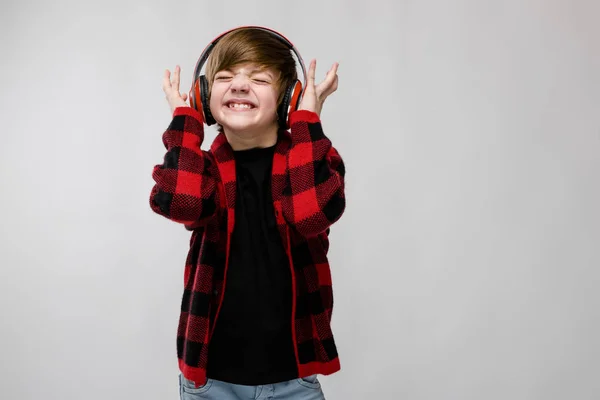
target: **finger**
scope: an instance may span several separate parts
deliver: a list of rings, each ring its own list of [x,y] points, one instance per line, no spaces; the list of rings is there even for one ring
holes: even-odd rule
[[[171,86],[170,76],[170,72],[167,68],[164,73],[163,75],[162,88],[165,93],[166,93],[170,90]]]
[[[330,70],[329,70],[327,75],[333,74],[332,75],[338,74],[337,73],[339,65],[339,63],[335,62],[332,66]]]
[[[182,98],[185,102],[187,99],[187,94],[185,93],[182,94]]]
[[[314,86],[315,79],[316,63],[316,59],[312,59],[310,64],[309,69],[307,76],[307,86],[309,87]]]
[[[330,95],[336,91],[338,87],[338,75],[335,75],[330,83],[328,82],[326,86],[324,82],[321,86],[320,84],[317,90],[317,96],[320,100],[324,100]]]
[[[337,75],[337,72],[339,64],[337,63],[338,62],[334,63],[326,75],[325,80],[324,78],[324,83],[327,83],[327,86],[330,86]]]
[[[180,70],[181,70],[179,65],[177,65],[174,72],[172,82],[172,88],[179,93],[180,79]]]
[[[328,96],[335,92],[337,90],[338,86],[338,79],[339,81],[338,75],[335,75],[334,79],[332,83],[326,90],[324,94],[324,96]]]
[[[324,80],[317,87],[317,91],[319,92],[323,92],[329,89],[337,75],[338,66],[339,64],[338,63],[334,63],[328,72]]]

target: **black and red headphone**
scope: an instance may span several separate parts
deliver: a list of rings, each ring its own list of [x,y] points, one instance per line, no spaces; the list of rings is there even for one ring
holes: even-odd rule
[[[197,61],[193,77],[193,83],[189,94],[190,106],[200,112],[204,117],[204,122],[209,126],[215,124],[216,122],[210,111],[210,104],[208,94],[208,80],[204,74],[200,74],[201,70],[213,48],[220,39],[229,33],[233,31],[245,28],[251,28],[260,29],[270,33],[290,49],[295,55],[300,65],[305,82],[306,84],[306,72],[303,60],[295,47],[289,40],[279,33],[269,28],[258,26],[242,26],[227,31],[218,36],[208,44]],[[289,127],[289,116],[293,111],[297,110],[304,87],[300,80],[297,80],[287,87],[280,105],[277,110],[278,120],[279,126],[285,129]]]

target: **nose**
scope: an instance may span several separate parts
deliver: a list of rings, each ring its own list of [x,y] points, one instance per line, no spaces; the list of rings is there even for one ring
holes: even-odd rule
[[[236,93],[240,92],[245,93],[249,91],[249,83],[247,77],[246,77],[242,74],[236,74],[232,80],[231,87],[231,91],[235,93]]]

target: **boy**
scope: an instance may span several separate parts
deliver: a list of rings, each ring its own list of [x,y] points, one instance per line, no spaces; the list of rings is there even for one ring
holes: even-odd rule
[[[303,94],[298,106],[282,119],[287,110],[281,107],[296,79],[296,66],[285,38],[267,28],[241,27],[220,36],[207,61],[206,76],[208,91],[204,104],[190,92],[190,107],[186,102],[188,95],[179,93],[180,67],[176,67],[172,78],[166,70],[162,85],[174,117],[162,138],[167,150],[163,164],[154,167],[150,205],[155,212],[182,224],[192,232],[184,274],[184,290],[177,339],[177,349],[180,371],[180,395],[182,399],[324,399],[316,374],[331,374],[341,369],[330,325],[333,302],[330,271],[327,259],[329,227],[343,215],[345,206],[343,161],[323,132],[319,116],[325,99],[338,88],[337,63],[333,65],[323,82],[315,86],[316,60],[311,61]],[[204,138],[203,123],[210,119],[218,124],[219,133],[208,152],[200,149]]]

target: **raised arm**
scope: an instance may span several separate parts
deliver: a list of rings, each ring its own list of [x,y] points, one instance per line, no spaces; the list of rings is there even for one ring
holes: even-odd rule
[[[316,235],[325,231],[342,216],[346,204],[344,188],[345,167],[341,157],[323,132],[320,115],[325,99],[338,89],[338,63],[334,63],[321,83],[315,85],[316,60],[312,59],[308,70],[306,87],[297,111],[290,114],[290,123],[292,142],[287,161],[288,177],[287,191],[282,202],[284,217],[301,234],[307,236]]]
[[[172,120],[162,137],[166,152],[163,163],[154,167],[152,177],[155,182],[150,195],[150,205],[153,211],[173,221],[184,224],[189,230],[203,225],[218,213],[219,196],[217,186],[217,173],[212,156],[207,152],[200,149],[204,139],[203,119],[200,113],[186,104],[185,99],[186,95],[179,95],[179,67],[176,68],[173,80],[168,79],[170,74],[167,70],[163,79],[163,87],[173,115]]]

